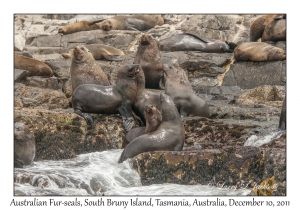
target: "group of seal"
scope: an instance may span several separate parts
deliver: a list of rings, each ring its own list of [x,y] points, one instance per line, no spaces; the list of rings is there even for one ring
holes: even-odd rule
[[[161,26],[164,22],[164,19],[160,16],[162,15],[157,15],[151,14],[153,15],[122,15],[114,16],[105,20],[88,21],[84,20],[77,23],[67,25],[61,28],[59,28],[58,33],[63,34],[69,34],[82,31],[96,30],[99,29],[106,31],[113,30],[130,30],[143,31],[148,30],[156,26],[157,25]]]
[[[106,86],[93,84],[84,84],[80,85],[73,91],[72,102],[74,112],[83,117],[89,125],[93,125],[92,117],[87,113],[110,114],[116,114],[120,113],[122,117],[126,131],[128,131],[133,127],[134,123],[131,107],[135,99],[137,91],[137,79],[138,75],[141,71],[139,65],[135,64],[130,64],[121,66],[118,70],[117,80],[115,85]]]
[[[155,131],[142,135],[138,137],[133,140],[126,146],[121,155],[118,162],[121,163],[127,159],[132,158],[137,155],[143,152],[161,150],[178,151],[182,150],[184,142],[185,134],[185,129],[183,123],[175,105],[172,100],[167,94],[161,93],[160,96],[160,100],[162,107],[162,119],[161,123]]]

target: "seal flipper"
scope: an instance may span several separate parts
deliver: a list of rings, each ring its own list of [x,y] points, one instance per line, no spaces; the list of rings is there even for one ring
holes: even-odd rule
[[[121,105],[118,109],[118,110],[121,115],[125,129],[127,132],[133,127],[135,123],[134,118],[132,114],[131,102],[128,100],[123,100]]]
[[[87,113],[84,113],[79,110],[80,109],[75,109],[74,112],[75,113],[81,116],[86,120],[87,124],[91,126],[92,128],[93,126],[93,120],[91,116]]]
[[[103,55],[106,60],[113,61],[122,61],[126,58],[124,56],[112,55]]]
[[[99,19],[101,20],[92,21],[87,24],[92,25],[93,25],[93,24],[101,22],[105,20],[106,19]]]
[[[159,88],[163,90],[165,89],[165,80],[164,76],[162,76],[159,82]]]
[[[151,28],[152,28],[149,24],[142,20],[137,18],[126,18],[125,20],[126,28],[129,30],[143,31],[148,30]]]
[[[194,37],[200,40],[205,43],[208,43],[213,42],[211,40],[204,38],[198,36],[198,35],[191,33],[184,33],[185,35],[189,35]]]

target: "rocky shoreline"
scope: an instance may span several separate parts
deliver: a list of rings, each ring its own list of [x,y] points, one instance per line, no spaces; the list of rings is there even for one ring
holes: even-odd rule
[[[257,184],[264,184],[264,181],[271,179],[277,190],[252,192],[256,195],[286,195],[286,132],[282,131],[270,142],[258,147],[244,145],[250,137],[262,137],[270,135],[278,128],[281,109],[285,94],[286,61],[252,62],[234,62],[233,53],[223,54],[179,51],[177,52],[161,52],[162,62],[168,63],[175,59],[186,72],[196,94],[208,102],[211,112],[210,118],[192,117],[183,118],[186,132],[185,137],[184,152],[170,152],[160,151],[143,153],[132,159],[134,167],[139,172],[143,184],[147,185],[156,183],[205,184],[209,182],[217,183],[225,180],[231,185],[240,185],[251,182],[250,188]],[[54,71],[54,76],[50,77],[29,76],[24,70],[15,69],[14,90],[14,122],[20,122],[26,125],[36,137],[36,155],[34,161],[45,160],[56,160],[73,158],[80,154],[121,148],[126,133],[120,115],[92,115],[95,125],[94,129],[89,129],[84,119],[75,114],[70,106],[70,95],[66,87],[69,75],[70,60],[62,58],[61,54],[80,44],[92,44],[96,43],[110,45],[123,51],[127,57],[122,62],[97,60],[112,85],[116,80],[116,72],[119,66],[133,62],[141,33],[136,31],[105,31],[99,30],[79,32],[67,35],[56,34],[59,27],[82,20],[95,20],[101,18],[107,18],[113,15],[26,15],[16,14],[14,18],[15,44],[22,52],[46,63]],[[173,34],[192,31],[207,38],[236,42],[249,40],[250,23],[260,15],[163,15],[165,24],[146,31],[158,41]],[[274,44],[285,50],[285,42],[281,41]]]

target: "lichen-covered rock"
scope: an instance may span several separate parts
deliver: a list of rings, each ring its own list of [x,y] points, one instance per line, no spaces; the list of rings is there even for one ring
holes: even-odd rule
[[[270,61],[268,62],[241,62],[235,63],[231,65],[230,69],[225,76],[223,82],[222,86],[238,86],[244,89],[249,89],[264,85],[285,85],[286,69],[286,61]]]
[[[14,115],[14,120],[26,124],[36,137],[36,156],[35,161],[42,160],[55,160],[73,158],[80,154],[106,150],[111,149],[118,149],[122,147],[123,138],[125,137],[125,133],[122,120],[119,115],[92,115],[94,122],[94,128],[90,129],[83,118],[74,113],[73,110],[61,110],[59,109],[51,111],[24,108],[15,110]]]

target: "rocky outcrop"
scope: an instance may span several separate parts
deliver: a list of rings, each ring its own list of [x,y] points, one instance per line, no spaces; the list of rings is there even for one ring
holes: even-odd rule
[[[276,191],[252,191],[256,195],[285,195],[286,183],[286,166],[285,156],[286,132],[281,133],[272,140],[257,147],[243,145],[250,139],[264,137],[272,134],[278,127],[282,103],[285,95],[286,73],[286,61],[256,62],[234,62],[233,53],[222,53],[224,54],[180,51],[176,52],[165,52],[161,51],[162,63],[177,62],[186,72],[195,94],[208,102],[211,111],[210,118],[193,117],[183,118],[186,129],[184,151],[178,152],[159,151],[143,153],[133,158],[134,166],[140,174],[142,183],[147,185],[156,183],[207,184],[227,181],[229,185],[241,187],[248,182],[251,189],[268,182],[276,184]],[[64,59],[61,54],[78,45],[99,43],[113,46],[125,52],[125,60],[119,62],[102,60],[95,61],[104,71],[111,84],[115,84],[118,66],[133,62],[142,32],[135,31],[104,31],[98,30],[78,32],[73,34],[63,35],[57,33],[59,27],[83,20],[92,21],[109,17],[113,15],[86,15],[64,14],[46,15],[14,15],[15,46],[24,53],[47,64],[53,71],[53,77],[29,77],[26,71],[15,69],[14,88],[14,121],[25,124],[36,137],[36,155],[34,160],[56,160],[74,157],[79,154],[121,148],[125,133],[120,115],[104,115],[92,114],[95,128],[88,127],[84,119],[74,113],[70,101],[70,91],[67,87],[70,76],[70,71],[71,59]],[[151,34],[157,41],[184,32],[191,32],[210,39],[219,39],[230,42],[249,41],[250,22],[260,15],[184,15],[168,14],[163,16],[165,24],[151,29],[145,33]],[[286,42],[275,42],[274,45],[285,50]]]

